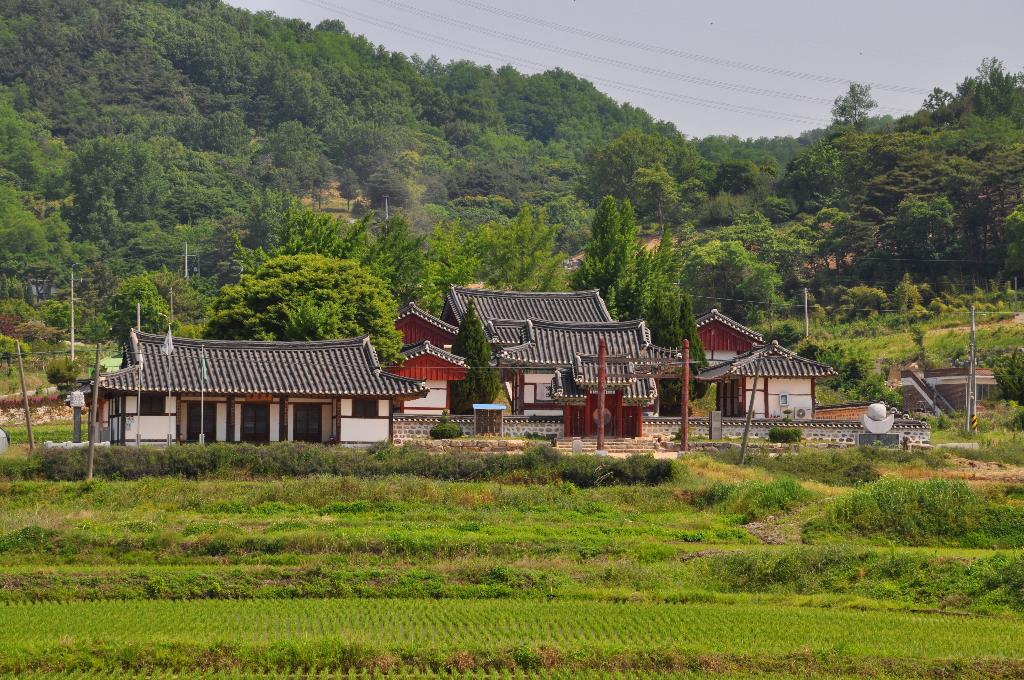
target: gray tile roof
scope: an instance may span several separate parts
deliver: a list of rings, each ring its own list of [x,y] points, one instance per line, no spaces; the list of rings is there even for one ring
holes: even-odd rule
[[[628,356],[606,356],[606,386],[613,388],[629,385],[637,380],[637,369],[635,364]],[[576,354],[571,369],[571,374],[575,383],[582,387],[596,388],[598,381],[598,356],[594,354]]]
[[[468,302],[472,300],[483,323],[494,319],[517,320],[535,319],[582,322],[605,322],[613,320],[598,290],[567,292],[525,292],[467,288],[452,285],[446,295],[441,317],[453,323],[461,323],[468,306]]]
[[[595,322],[585,323],[529,319],[524,327],[522,344],[499,348],[496,355],[502,365],[524,365],[571,366],[577,354],[597,354],[600,339],[605,339],[607,356],[619,355],[637,359],[644,359],[650,356],[651,341],[650,332],[644,321],[606,322]]]
[[[439,329],[456,336],[459,330],[457,326],[450,324],[431,314],[426,310],[420,307],[414,302],[409,302],[399,310],[397,320],[410,315],[416,316],[433,325]]]
[[[563,368],[556,370],[551,382],[551,396],[553,401],[566,403],[583,404],[586,400],[587,394],[591,389],[578,383],[574,377],[572,368]],[[639,378],[622,387],[623,400],[625,404],[649,406],[653,404],[657,396],[657,384],[653,378]]]
[[[698,329],[713,321],[717,321],[745,336],[756,344],[764,344],[764,339],[763,335],[747,327],[722,313],[717,309],[713,309],[699,316],[696,320],[696,325]]]
[[[466,366],[464,358],[447,351],[433,344],[427,340],[416,343],[402,346],[401,353],[406,361],[422,355],[427,354],[459,366]]]
[[[726,377],[737,376],[752,377],[758,373],[763,377],[797,377],[820,378],[835,376],[836,372],[832,367],[803,357],[780,346],[774,340],[771,344],[755,348],[730,360],[722,362],[699,373],[696,379],[710,382]]]
[[[489,342],[493,344],[508,345],[515,345],[523,342],[523,334],[528,320],[491,319],[484,323],[484,330]]]
[[[207,360],[207,392],[214,394],[276,394],[318,396],[354,396],[416,398],[427,395],[425,384],[420,381],[394,375],[381,369],[377,356],[367,336],[338,340],[298,342],[229,341],[174,338],[174,351],[169,358],[161,352],[165,336],[133,332],[127,356],[128,367],[100,377],[102,388],[114,391],[133,392],[139,390],[138,356],[142,357],[142,392],[159,392],[198,393],[200,389],[200,356],[204,347]]]

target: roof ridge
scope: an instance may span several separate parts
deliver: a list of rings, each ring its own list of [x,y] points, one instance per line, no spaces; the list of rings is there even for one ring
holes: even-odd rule
[[[369,340],[369,334],[346,338],[319,340],[243,340],[194,338],[171,335],[174,345],[193,346],[213,346],[276,350],[305,348],[356,347]],[[132,333],[137,337],[139,344],[163,343],[166,335],[146,332],[137,332],[133,330]]]

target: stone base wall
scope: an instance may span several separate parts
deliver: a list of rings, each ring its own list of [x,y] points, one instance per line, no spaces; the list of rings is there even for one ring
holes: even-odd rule
[[[769,430],[773,427],[796,427],[802,429],[804,440],[853,445],[857,443],[857,435],[865,431],[860,421],[828,420],[778,421],[752,420],[750,430],[750,438],[767,440]],[[895,422],[891,432],[900,436],[900,441],[915,444],[930,444],[930,428],[925,422],[916,420],[902,419]],[[681,418],[655,417],[650,419],[645,418],[643,427],[645,436],[669,438],[673,437],[679,432]],[[746,420],[741,418],[723,418],[723,438],[742,438]],[[690,436],[707,437],[709,432],[708,418],[690,418]]]

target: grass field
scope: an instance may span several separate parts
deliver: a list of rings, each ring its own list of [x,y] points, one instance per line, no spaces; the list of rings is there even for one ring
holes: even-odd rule
[[[644,485],[643,467],[630,463],[637,483],[616,483],[602,470],[538,455],[532,468],[484,467],[474,458],[434,458],[445,478],[427,479],[418,458],[397,448],[347,455],[348,476],[288,472],[270,447],[262,467],[218,467],[193,479],[162,477],[92,482],[0,481],[0,676],[21,677],[475,677],[479,678],[1005,677],[1024,677],[1024,556],[1018,548],[1024,495],[1015,484],[948,481],[959,465],[940,452],[806,451],[779,459],[757,454],[746,467],[698,455],[674,463],[665,482]],[[559,477],[589,471],[605,484],[579,486]],[[115,456],[106,463],[114,476],[137,470]],[[181,447],[176,469],[190,469],[188,447]]]

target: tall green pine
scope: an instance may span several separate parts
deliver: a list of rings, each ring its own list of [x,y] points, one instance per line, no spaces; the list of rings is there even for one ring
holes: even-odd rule
[[[452,348],[453,353],[464,358],[468,367],[466,377],[461,381],[451,383],[452,395],[452,412],[458,414],[471,413],[473,403],[491,403],[501,389],[501,381],[496,369],[489,366],[491,358],[491,350],[484,333],[483,325],[471,300]]]
[[[591,238],[584,251],[584,257],[573,279],[574,286],[577,290],[598,288],[614,316],[618,316],[629,285],[640,248],[635,214],[629,201],[625,200],[620,204],[611,196],[605,196],[597,210],[591,228]]]

